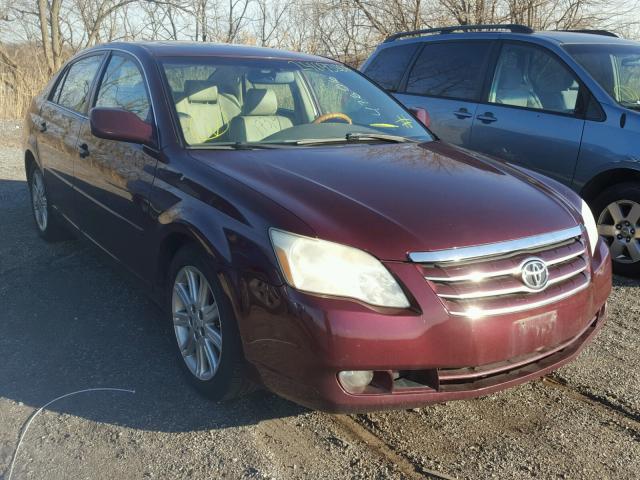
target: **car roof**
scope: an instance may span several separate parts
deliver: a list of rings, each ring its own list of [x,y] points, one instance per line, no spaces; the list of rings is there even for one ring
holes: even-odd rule
[[[384,42],[379,46],[383,48],[400,45],[407,43],[418,43],[436,41],[459,40],[493,40],[497,39],[514,40],[541,42],[548,42],[560,45],[569,44],[630,44],[639,45],[639,42],[603,34],[589,33],[574,31],[536,31],[529,33],[488,31],[484,32],[480,31],[471,31],[467,32],[455,32],[438,34],[438,33],[423,35],[411,35],[410,33],[405,37],[400,37],[394,40]]]
[[[231,44],[222,44],[206,42],[172,41],[137,41],[133,42],[112,42],[99,45],[93,49],[118,49],[138,53],[142,51],[154,57],[207,56],[214,56],[294,60],[295,61],[317,61],[334,63],[335,61],[324,57],[289,51],[263,47]]]
[[[618,43],[638,43],[622,38],[601,34],[565,31],[541,31],[539,32],[534,32],[532,35],[550,40],[560,44],[601,44]]]

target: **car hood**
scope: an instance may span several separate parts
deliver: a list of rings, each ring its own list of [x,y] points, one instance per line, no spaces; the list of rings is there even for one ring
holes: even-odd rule
[[[304,221],[320,238],[363,249],[384,260],[406,261],[409,252],[441,250],[504,241],[558,230],[575,226],[578,220],[566,201],[539,181],[518,172],[504,164],[441,142],[430,142],[423,144],[364,144],[308,148],[292,148],[239,151],[201,150],[192,151],[195,157],[278,203]]]

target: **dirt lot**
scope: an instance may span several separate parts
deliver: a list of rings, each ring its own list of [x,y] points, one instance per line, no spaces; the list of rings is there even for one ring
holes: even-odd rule
[[[130,392],[96,391],[77,394],[53,403],[34,419],[16,457],[13,479],[236,478],[256,479],[321,478],[433,478],[438,471],[442,478],[638,478],[640,467],[640,283],[616,278],[608,322],[593,344],[573,363],[548,379],[482,398],[413,410],[350,416],[339,416],[311,412],[263,391],[231,404],[214,404],[200,398],[187,386],[171,356],[170,339],[162,335],[160,314],[135,284],[108,265],[90,249],[75,240],[49,246],[37,237],[30,213],[16,125],[0,124],[3,143],[0,149],[0,479],[8,480],[9,469],[23,424],[35,410],[59,396],[79,390],[105,387],[135,390]]]

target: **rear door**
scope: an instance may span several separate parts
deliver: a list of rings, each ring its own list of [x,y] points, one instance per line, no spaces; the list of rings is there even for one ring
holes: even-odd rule
[[[520,42],[504,42],[500,50],[491,83],[486,94],[486,102],[479,106],[475,116],[470,147],[474,149],[532,169],[554,178],[568,185],[572,182],[584,126],[583,104],[587,94],[574,73],[554,54],[545,48]]]
[[[86,117],[86,111],[92,86],[104,56],[98,54],[84,57],[75,61],[68,66],[61,76],[46,102],[44,102],[40,112],[40,131],[37,138],[39,155],[44,168],[44,176],[48,195],[53,205],[71,222],[76,223],[77,213],[73,199],[73,177],[74,163],[78,155],[76,147],[79,130]]]
[[[75,170],[76,202],[83,215],[78,219],[81,230],[110,255],[121,261],[135,273],[145,278],[149,249],[144,246],[151,222],[148,212],[148,195],[155,173],[157,152],[141,145],[101,139],[92,135],[88,119],[81,127],[78,143],[79,154]],[[125,53],[112,53],[97,85],[93,106],[124,109],[133,112],[146,122],[154,123],[150,99],[143,71],[135,58]]]
[[[491,40],[459,41],[429,42],[425,43],[399,92],[396,96],[408,108],[425,108],[431,119],[431,130],[444,141],[463,146],[468,146],[471,139],[473,120],[481,94],[492,47],[495,43]]]

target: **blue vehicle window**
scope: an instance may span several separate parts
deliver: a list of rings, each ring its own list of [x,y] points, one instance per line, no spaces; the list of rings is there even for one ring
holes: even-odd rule
[[[397,90],[407,67],[419,44],[414,43],[410,44],[382,49],[375,57],[364,72],[367,76],[383,88],[392,91]]]
[[[474,101],[479,100],[485,72],[486,61],[490,50],[491,42],[446,42],[442,43],[426,43],[409,76],[406,89],[407,93],[462,99]]]
[[[489,101],[495,103],[570,114],[575,112],[578,99],[579,85],[574,74],[567,69],[562,63],[550,54],[539,48],[523,45],[507,44],[502,48],[489,95]]]
[[[624,107],[633,109],[640,110],[640,46],[634,45],[617,45],[613,44],[591,45],[576,45],[566,45],[565,48],[591,75],[609,94],[617,102]]]

